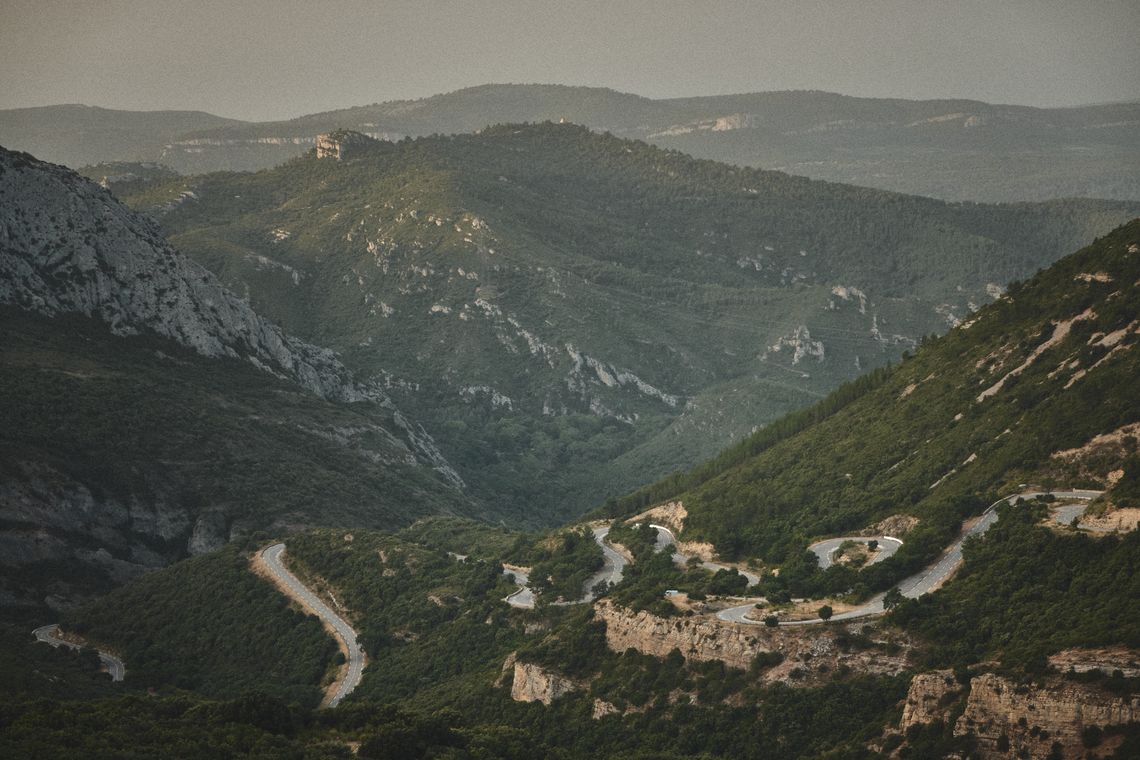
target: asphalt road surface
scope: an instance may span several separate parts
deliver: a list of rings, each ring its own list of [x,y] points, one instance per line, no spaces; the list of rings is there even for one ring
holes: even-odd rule
[[[64,646],[74,650],[83,649],[80,645],[67,641],[59,637],[60,631],[58,624],[50,624],[35,629],[32,633],[38,641],[54,647]],[[121,659],[103,650],[96,650],[100,661],[105,669],[111,676],[114,682],[122,682],[125,676],[125,665]]]
[[[535,597],[533,591],[528,587],[529,580],[529,576],[525,573],[521,571],[508,569],[504,569],[503,573],[511,578],[520,588],[503,599],[512,606],[525,609],[533,609],[535,602]]]
[[[584,585],[582,598],[576,600],[554,603],[561,606],[592,602],[596,597],[592,590],[601,582],[617,585],[622,580],[624,568],[629,561],[609,545],[605,539],[611,529],[607,526],[593,528],[593,538],[603,552],[603,566]],[[503,600],[509,604],[518,608],[533,609],[535,602],[534,592],[528,587],[529,579],[526,573],[515,570],[504,569],[504,574],[510,576],[521,587]]]
[[[593,590],[598,583],[604,582],[615,585],[622,581],[624,570],[629,561],[609,545],[606,539],[610,530],[609,526],[593,528],[594,539],[603,552],[604,558],[604,563],[602,568],[585,583],[584,595],[580,602],[591,602],[595,597]]]
[[[329,707],[335,707],[359,685],[366,662],[365,654],[358,642],[356,632],[352,627],[306,587],[300,580],[284,567],[281,557],[285,550],[285,544],[279,543],[262,550],[261,556],[270,572],[287,590],[288,595],[319,616],[321,620],[333,629],[347,649],[347,673],[336,692],[329,701]]]
[[[922,571],[902,581],[898,586],[904,597],[913,599],[936,590],[960,567],[962,560],[962,546],[966,539],[982,534],[998,520],[997,507],[1004,502],[1013,503],[1020,499],[1030,499],[1050,493],[1058,499],[1071,499],[1090,500],[1100,495],[1101,491],[1083,490],[1043,492],[1032,491],[1013,495],[1000,500],[989,506],[978,520],[971,526],[963,531],[959,538],[951,544],[937,561]],[[885,595],[881,593],[873,597],[866,603],[852,610],[834,615],[830,620],[837,621],[853,619],[884,613],[883,599]],[[720,620],[752,625],[763,623],[744,616],[755,608],[752,603],[722,610],[717,616]],[[806,625],[824,623],[819,618],[801,621],[782,621],[780,625]]]
[[[682,553],[676,548],[678,544],[675,536],[669,528],[661,525],[651,524],[650,527],[656,531],[655,545],[658,553],[671,544],[675,547],[672,559],[675,564],[683,566],[689,562],[691,556]],[[730,568],[729,566],[701,560],[701,567],[714,573],[720,570],[736,569],[740,574],[745,577],[749,586],[756,584],[760,580],[758,575],[738,568]]]
[[[853,541],[865,544],[872,540],[878,541],[878,553],[865,564],[869,565],[881,561],[895,554],[903,542],[899,539],[887,536],[855,537],[857,536],[828,539],[813,544],[808,547],[817,557],[820,569],[828,569],[834,562],[833,557],[837,549],[846,541]]]

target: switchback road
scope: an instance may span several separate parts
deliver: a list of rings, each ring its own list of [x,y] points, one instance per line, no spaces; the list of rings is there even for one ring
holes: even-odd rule
[[[601,582],[617,585],[622,580],[624,568],[628,564],[628,560],[609,545],[606,539],[609,532],[609,526],[598,526],[592,530],[594,540],[603,552],[603,566],[584,585],[582,597],[576,600],[554,603],[561,606],[591,602],[596,598],[593,589]],[[504,574],[509,576],[521,587],[503,600],[512,606],[525,609],[532,609],[535,605],[535,595],[528,585],[529,581],[528,575],[519,569],[504,569]]]
[[[649,526],[656,532],[656,551],[660,552],[671,543],[674,547],[672,559],[675,564],[683,566],[689,562],[690,556],[679,551],[675,534],[667,527],[655,524]],[[746,579],[749,586],[759,583],[759,575],[737,568],[730,568],[730,566],[702,560],[701,567],[714,573],[723,570],[735,569]]]
[[[966,539],[982,534],[998,520],[997,507],[1003,503],[1014,503],[1020,499],[1030,499],[1051,494],[1058,499],[1092,500],[1103,492],[1088,490],[1071,490],[1066,491],[1043,492],[1031,491],[1013,495],[999,500],[987,508],[974,524],[964,529],[958,539],[946,549],[940,558],[921,572],[904,580],[897,586],[904,597],[913,599],[937,589],[958,569],[962,562],[962,546]],[[883,601],[885,594],[880,593],[859,607],[833,616],[830,620],[841,621],[884,613]],[[762,624],[762,621],[744,617],[755,608],[752,603],[723,610],[716,615],[720,620],[751,625]],[[800,621],[781,621],[780,625],[807,625],[824,623],[820,618]]]
[[[807,548],[817,556],[820,569],[828,569],[834,562],[834,554],[844,542],[849,541],[866,544],[873,540],[878,542],[877,554],[868,561],[867,565],[873,564],[892,556],[904,542],[896,538],[888,536],[880,536],[862,537],[854,536],[828,539],[814,543]]]

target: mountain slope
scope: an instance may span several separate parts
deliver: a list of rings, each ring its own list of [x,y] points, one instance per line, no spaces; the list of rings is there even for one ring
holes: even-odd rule
[[[294,334],[341,351],[355,371],[382,379],[390,394],[425,423],[480,498],[531,513],[536,521],[571,517],[592,502],[708,456],[761,425],[820,396],[862,370],[881,365],[991,298],[1004,282],[1026,274],[1140,211],[1134,204],[1086,201],[1010,206],[952,204],[705,162],[568,125],[502,126],[471,135],[387,144],[345,134],[328,138],[319,151],[265,173],[207,175],[150,187],[128,201],[159,214],[174,243]]]
[[[126,158],[160,160],[188,174],[220,170],[254,170],[276,165],[311,148],[318,134],[345,127],[386,139],[474,131],[494,123],[563,120],[738,165],[778,169],[811,177],[937,197],[991,201],[1039,200],[1074,196],[1140,199],[1140,145],[1137,138],[1140,104],[1126,103],[1055,109],[990,104],[968,100],[915,100],[860,98],[815,91],[773,92],[656,100],[606,89],[557,85],[484,85],[416,100],[393,101],[314,114],[279,122],[247,123],[224,120],[187,127],[179,136],[158,127],[132,138],[138,147],[129,154],[94,143],[109,119],[155,120],[155,114],[132,114],[68,106],[0,112],[0,143],[39,153],[74,165]],[[56,135],[52,123],[85,118],[87,129]]]
[[[1135,220],[1015,288],[945,336],[927,344],[899,366],[830,400],[827,405],[760,434],[688,475],[664,482],[611,505],[613,513],[630,514],[654,503],[675,499],[687,510],[682,538],[711,541],[725,557],[756,556],[768,561],[799,563],[807,543],[824,536],[852,534],[888,517],[887,530],[911,528],[899,553],[871,570],[872,583],[884,583],[929,560],[956,534],[962,521],[1026,482],[1111,489],[1099,510],[1133,506],[1140,464],[1135,455],[1135,428],[1140,419],[1140,403],[1134,391],[1140,375],[1140,220]],[[850,576],[834,580],[850,584]]]
[[[262,318],[205,270],[174,251],[149,220],[126,209],[104,190],[62,168],[6,151],[0,153],[0,375],[3,428],[0,433],[1,602],[6,606],[66,606],[83,596],[189,554],[207,551],[230,539],[272,525],[338,524],[395,527],[430,513],[473,513],[458,478],[421,427],[405,418],[376,384],[359,383],[331,352],[295,339]]]

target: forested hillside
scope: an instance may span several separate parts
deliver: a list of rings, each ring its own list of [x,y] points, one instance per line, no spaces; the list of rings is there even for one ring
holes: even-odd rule
[[[855,382],[819,405],[784,420],[702,466],[608,505],[610,515],[630,515],[654,503],[676,499],[688,510],[682,538],[711,541],[726,558],[755,557],[778,563],[801,563],[803,550],[814,538],[855,533],[891,516],[895,525],[914,525],[898,554],[868,572],[874,585],[898,579],[934,556],[956,534],[963,520],[1025,484],[1109,489],[1101,511],[1132,505],[1139,462],[1135,454],[1135,425],[1140,419],[1140,400],[1134,392],[1140,372],[1135,345],[1140,336],[1140,221],[1134,221],[1023,283],[942,338],[927,343],[892,370]],[[837,569],[836,588],[851,581]]]
[[[111,336],[104,325],[83,317],[47,319],[0,308],[0,397],[0,454],[5,531],[10,549],[0,573],[10,606],[27,607],[21,614],[39,612],[45,601],[65,607],[175,559],[217,548],[230,539],[278,524],[355,524],[396,527],[426,514],[469,510],[462,496],[409,458],[410,450],[394,434],[390,411],[367,405],[337,405],[233,360],[208,360],[159,338]],[[36,539],[43,528],[50,530],[51,539]]]
[[[953,204],[715,164],[562,124],[500,126],[472,135],[386,144],[338,134],[345,161],[308,155],[274,170],[249,175],[217,174],[158,184],[128,199],[135,207],[159,213],[172,241],[289,330],[340,351],[353,370],[382,380],[398,405],[423,421],[478,498],[525,515],[534,523],[567,518],[611,495],[697,461],[912,347],[924,336],[964,318],[1011,279],[1026,275],[1139,211],[1130,204],[1082,201],[1012,206]]]
[[[290,607],[289,601],[268,581],[253,574],[247,557],[233,546],[179,563],[164,572],[154,573],[108,595],[86,608],[68,628],[96,642],[108,642],[129,665],[125,688],[187,690],[211,697],[232,698],[256,691],[313,709],[320,702],[322,682],[336,655],[336,646],[315,617]]]

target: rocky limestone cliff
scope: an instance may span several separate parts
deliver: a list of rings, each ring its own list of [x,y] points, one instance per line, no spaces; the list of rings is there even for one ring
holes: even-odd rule
[[[71,608],[85,599],[66,584],[51,583],[45,597],[23,587],[28,567],[79,564],[92,581],[97,577],[112,585],[121,584],[191,553],[206,551],[219,547],[219,536],[207,536],[186,508],[179,504],[178,495],[159,490],[147,498],[94,493],[87,486],[45,462],[4,461],[4,477],[0,479],[0,519],[6,526],[0,533],[0,568],[17,574],[0,592],[0,607],[32,605],[41,599],[54,608]],[[197,545],[186,546],[187,532],[199,538]],[[221,534],[221,543],[229,536]]]
[[[16,324],[18,309],[50,319],[77,313],[106,324],[112,336],[151,335],[171,340],[208,359],[241,361],[326,400],[362,403],[376,410],[380,424],[341,431],[311,420],[300,434],[324,438],[368,459],[360,467],[426,464],[458,489],[464,485],[423,428],[400,414],[377,382],[359,383],[331,352],[289,336],[220,284],[214,275],[174,250],[151,219],[129,210],[104,189],[69,170],[0,148],[0,303]],[[83,602],[81,588],[107,588],[189,555],[212,551],[250,526],[237,526],[233,503],[198,503],[166,478],[144,472],[118,489],[107,489],[52,458],[8,446],[0,456],[0,568],[7,581],[0,585],[0,607],[42,603],[62,609]],[[358,435],[376,443],[359,450],[350,440]]]
[[[1119,697],[1091,685],[1060,681],[1049,681],[1044,684],[1023,686],[995,674],[983,674],[972,679],[965,711],[955,725],[955,734],[973,733],[978,738],[978,750],[987,758],[1007,757],[1007,753],[998,750],[1000,736],[1008,736],[1011,751],[1015,753],[1024,748],[1032,758],[1047,758],[1054,741],[1060,743],[1065,759],[1083,755],[1081,732],[1086,726],[1119,725],[1140,720],[1140,696]],[[1048,732],[1046,740],[1041,738],[1040,729]],[[1038,727],[1037,735],[1033,736],[1033,727]]]
[[[630,648],[645,654],[664,658],[675,648],[689,661],[719,660],[732,667],[747,670],[760,653],[775,652],[783,656],[783,661],[764,672],[763,681],[807,685],[830,678],[833,670],[842,666],[863,672],[882,674],[896,674],[907,669],[907,653],[911,646],[907,639],[888,641],[873,630],[868,647],[851,647],[847,628],[841,625],[769,628],[765,626],[746,626],[723,622],[711,617],[662,618],[645,611],[636,612],[619,606],[608,599],[595,604],[595,617],[605,623],[607,645],[612,651],[623,652]]]
[[[1140,695],[1119,696],[1093,684],[1077,683],[1056,676],[1034,684],[1020,684],[992,672],[971,678],[964,711],[954,724],[954,734],[961,736],[970,734],[976,737],[976,754],[986,760],[1011,757],[1049,758],[1056,744],[1062,758],[1083,758],[1082,730],[1089,726],[1102,727],[1140,721]],[[948,670],[916,675],[911,681],[899,728],[904,735],[911,726],[949,719],[963,689]],[[1009,749],[999,749],[1008,740]]]
[[[940,670],[934,672],[919,674],[912,679],[899,725],[904,732],[911,725],[927,724],[946,719],[950,705],[963,689],[956,681],[951,670]]]
[[[264,371],[297,384],[326,399],[347,402],[372,402],[394,410],[394,406],[378,382],[357,382],[332,351],[297,340],[257,314],[249,304],[224,287],[211,272],[175,251],[152,220],[125,207],[104,189],[68,169],[0,148],[0,302],[48,316],[72,312],[100,319],[117,335],[150,333],[171,339],[207,357],[245,360]],[[423,428],[395,412],[393,417],[412,451],[455,487],[465,485]]]
[[[577,681],[566,677],[537,665],[515,661],[511,694],[513,700],[521,702],[540,702],[547,706],[562,695],[581,689],[581,684]]]
[[[359,132],[348,130],[339,130],[335,132],[318,135],[316,139],[316,154],[318,159],[332,158],[338,161],[350,159],[367,151],[377,145],[377,140]]]
[[[0,149],[0,302],[50,316],[73,311],[103,320],[116,335],[130,335],[149,332],[174,340],[207,357],[241,358],[268,372],[293,381],[328,399],[352,401],[368,398],[382,402],[387,400],[377,389],[359,387],[331,352],[292,338],[254,312],[250,305],[226,289],[209,271],[173,250],[153,221],[124,207],[109,192],[66,168],[41,162],[30,156]]]

